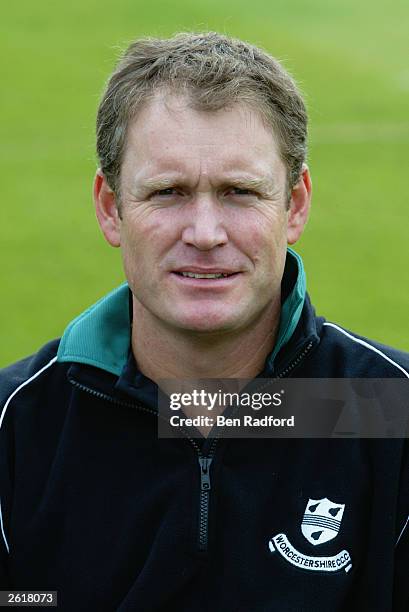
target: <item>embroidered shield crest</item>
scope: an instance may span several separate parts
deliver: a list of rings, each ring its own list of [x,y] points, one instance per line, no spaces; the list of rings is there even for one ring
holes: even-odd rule
[[[345,504],[337,504],[326,498],[318,500],[309,499],[306,507],[301,526],[301,530],[306,539],[313,545],[317,545],[322,544],[335,538],[339,531],[345,507]]]

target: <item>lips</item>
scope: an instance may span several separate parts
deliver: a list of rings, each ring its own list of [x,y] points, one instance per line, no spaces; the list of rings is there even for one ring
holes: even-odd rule
[[[208,273],[200,273],[188,271],[176,272],[176,274],[180,275],[187,278],[204,279],[213,279],[226,278],[233,275],[235,273],[216,272],[212,273],[206,272]]]
[[[208,268],[184,267],[173,271],[174,273],[179,274],[184,276],[195,277],[193,276],[202,277],[213,277],[214,275],[226,277],[238,273],[238,271],[222,268]]]
[[[184,284],[193,286],[210,287],[222,286],[233,281],[236,277],[240,275],[241,271],[236,271],[217,268],[219,269],[199,269],[190,267],[188,268],[184,268],[172,271],[172,274],[176,276]]]

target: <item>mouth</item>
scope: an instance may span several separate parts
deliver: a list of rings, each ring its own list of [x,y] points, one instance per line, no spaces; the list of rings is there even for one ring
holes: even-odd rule
[[[186,278],[201,279],[216,279],[227,278],[235,275],[239,272],[225,272],[205,273],[201,273],[185,271],[180,272],[173,272],[178,275]]]
[[[181,271],[172,271],[172,275],[182,287],[199,288],[215,291],[217,288],[221,289],[226,288],[234,284],[237,278],[242,274],[241,272],[217,271],[211,271],[202,272],[186,270]]]

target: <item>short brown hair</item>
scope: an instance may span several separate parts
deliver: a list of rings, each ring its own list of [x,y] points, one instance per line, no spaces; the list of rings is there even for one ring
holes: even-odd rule
[[[145,103],[160,89],[188,96],[190,105],[197,110],[212,111],[228,108],[237,103],[244,103],[257,110],[272,128],[279,139],[281,157],[287,168],[288,194],[298,181],[307,150],[307,113],[302,97],[293,79],[277,60],[264,51],[246,42],[213,32],[196,34],[180,33],[168,39],[150,38],[139,39],[130,45],[123,55],[108,82],[99,107],[97,117],[97,152],[101,169],[114,192],[119,198],[119,179],[128,125]]]

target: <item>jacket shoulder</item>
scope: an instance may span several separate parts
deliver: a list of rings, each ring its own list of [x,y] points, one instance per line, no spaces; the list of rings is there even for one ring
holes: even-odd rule
[[[336,363],[337,369],[343,371],[342,375],[346,377],[405,377],[409,378],[409,353],[405,352],[358,334],[330,321],[325,321],[322,326],[321,344],[327,353],[329,358]]]
[[[45,345],[37,352],[10,365],[0,370],[0,406],[3,406],[12,393],[25,383],[33,379],[54,363],[56,359],[60,339],[56,339],[49,342]]]

